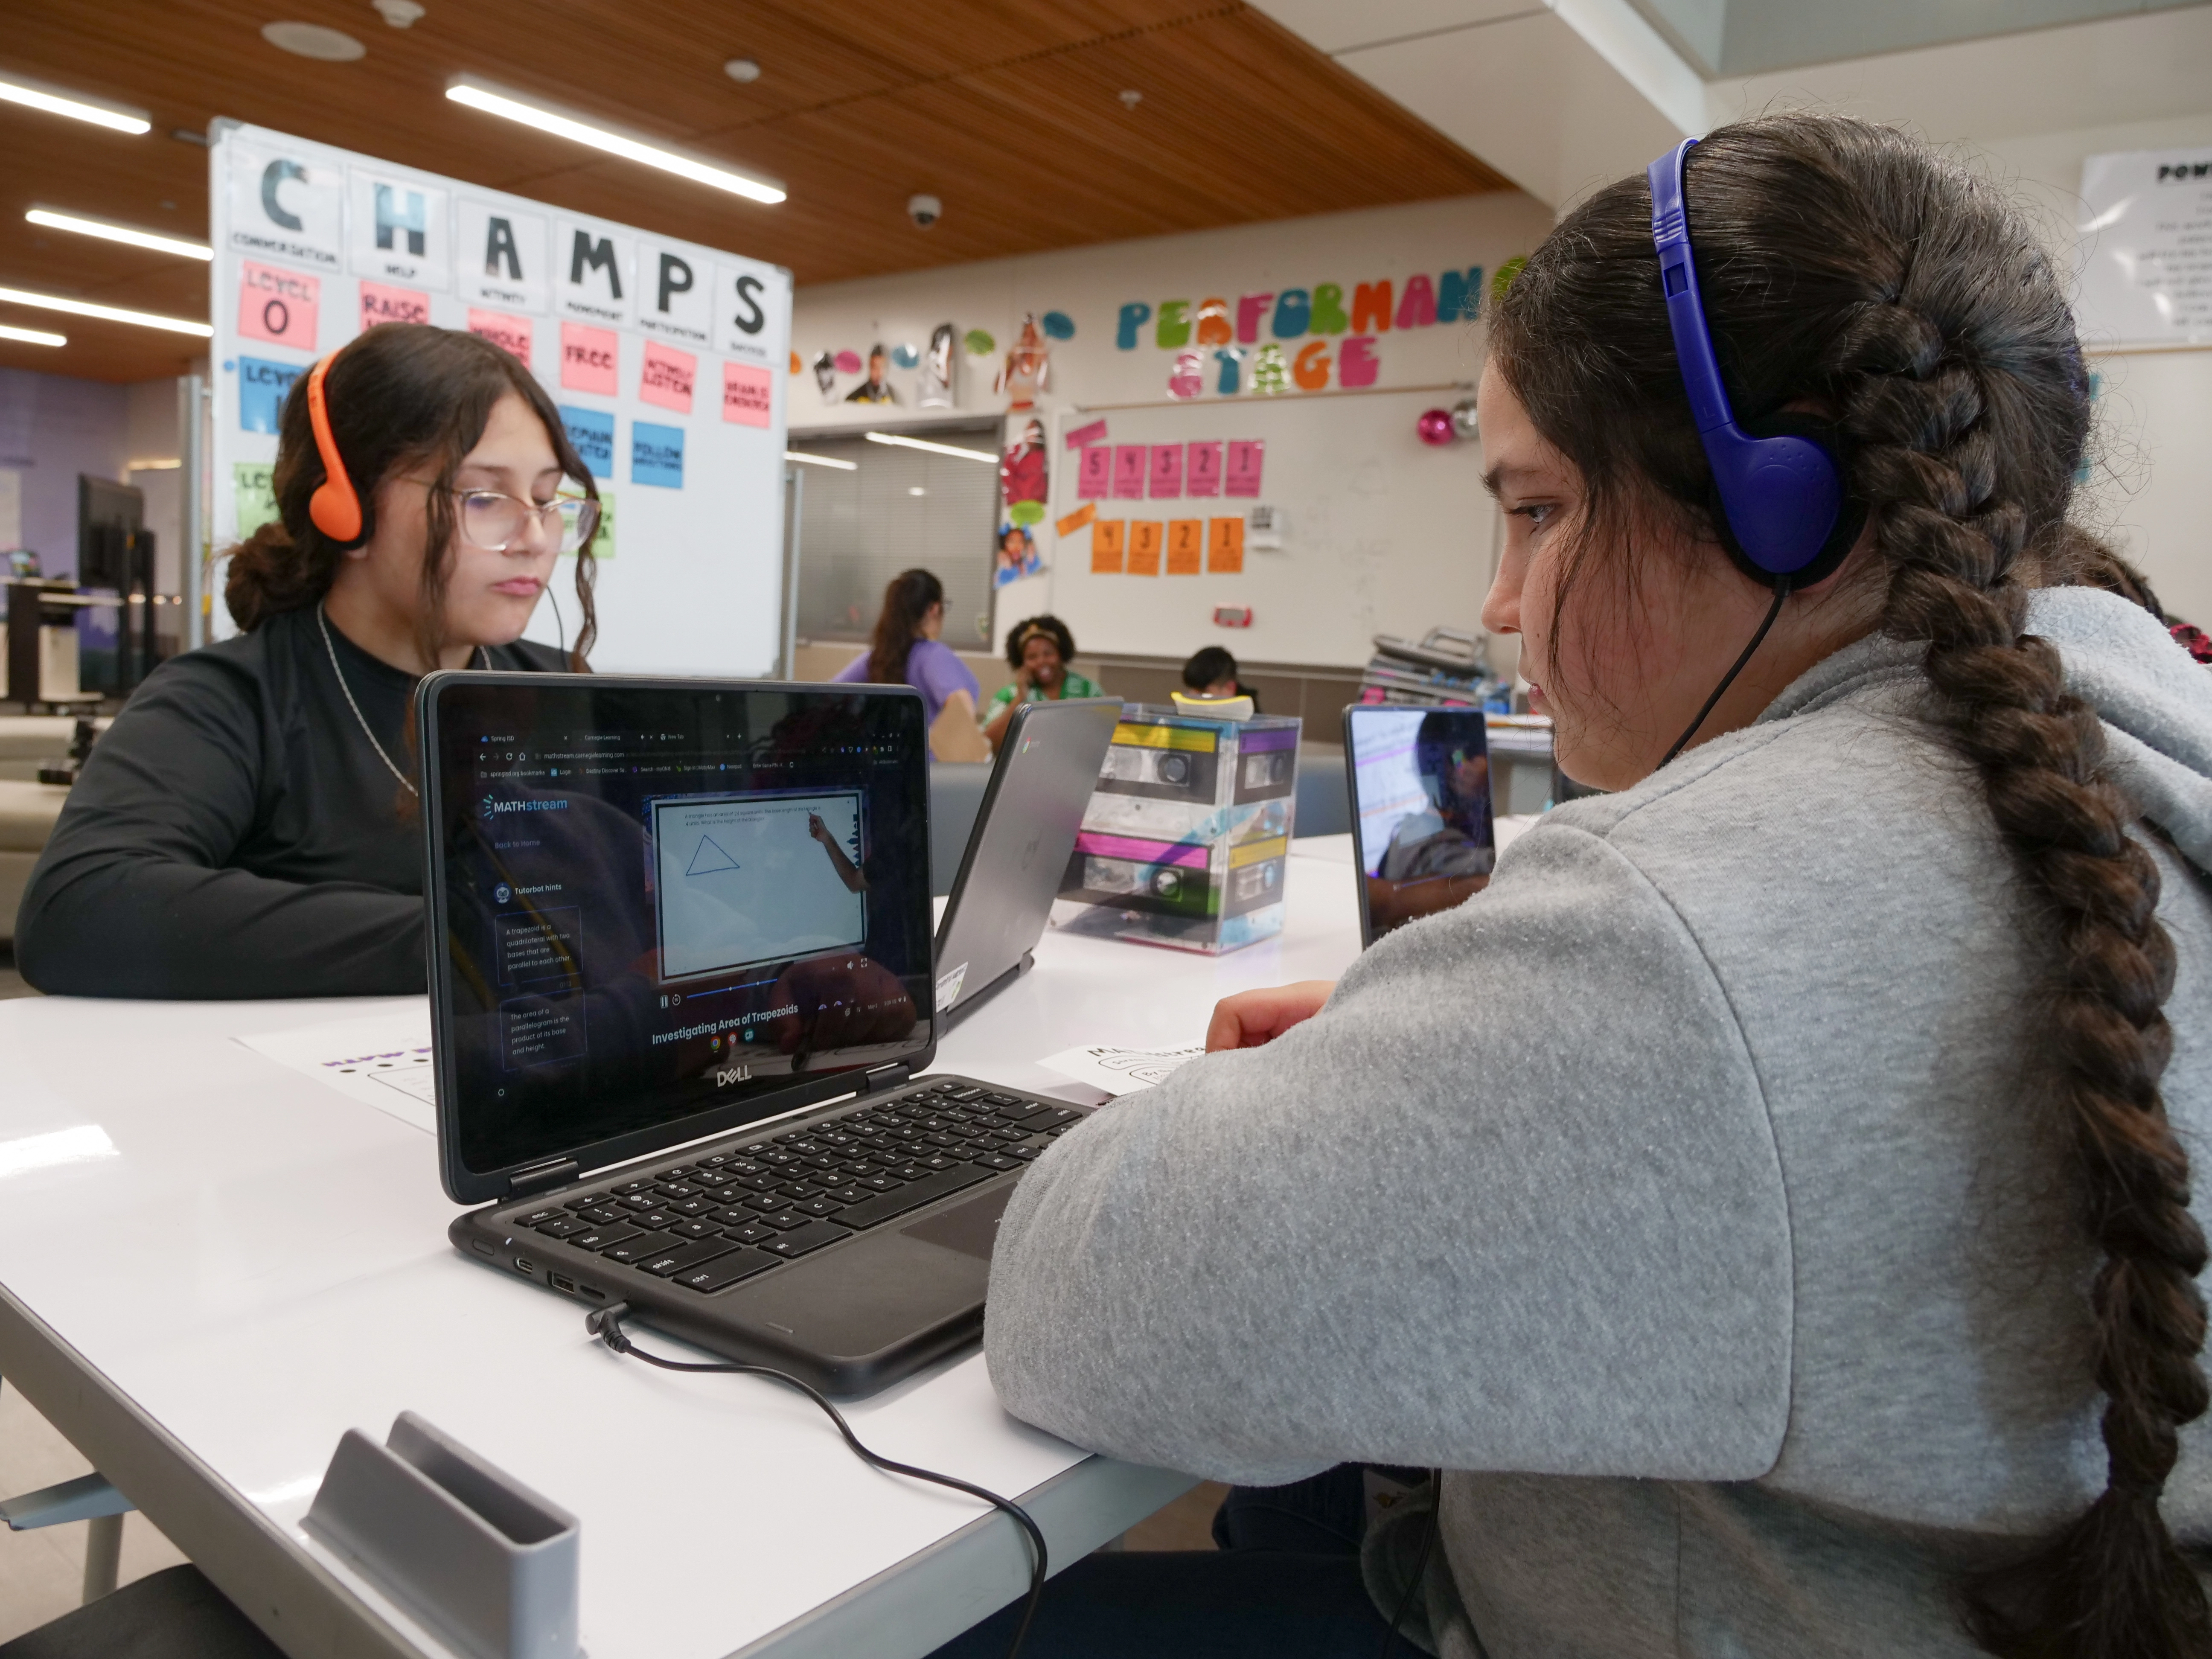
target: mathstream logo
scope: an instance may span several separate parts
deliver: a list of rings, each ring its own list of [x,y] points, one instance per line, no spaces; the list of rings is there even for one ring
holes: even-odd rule
[[[514,812],[567,810],[570,804],[568,799],[502,799],[488,794],[483,798],[481,808],[483,817],[489,817]]]

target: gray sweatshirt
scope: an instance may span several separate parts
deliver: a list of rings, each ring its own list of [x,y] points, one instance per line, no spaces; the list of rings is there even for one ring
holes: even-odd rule
[[[2104,1485],[2085,1287],[2097,1263],[2070,1209],[2065,1139],[2047,1097],[2037,1006],[2053,950],[2024,902],[1975,781],[1912,719],[1919,649],[1875,636],[1816,665],[1748,728],[1705,744],[1633,790],[1557,809],[1511,847],[1485,894],[1385,939],[1352,967],[1320,1015],[1263,1048],[1212,1055],[1103,1110],[1038,1160],[1005,1213],[989,1288],[987,1353],[999,1394],[1013,1413],[1090,1449],[1235,1482],[1280,1484],[1346,1459],[1443,1468],[1442,1545],[1411,1624],[1449,1659],[1559,1659],[1972,1654],[1949,1600],[1957,1573],[2078,1512]],[[2212,680],[2146,614],[2106,593],[2069,589],[2035,595],[2032,627],[2060,646],[2071,685],[2104,715],[2117,779],[2174,845],[2144,837],[2165,877],[2160,915],[2179,951],[2165,1099],[2197,1157],[2198,1215],[2212,1225]],[[2212,1429],[2191,1426],[2165,1510],[2183,1541],[2212,1545]],[[1402,1524],[1370,1541],[1368,1578],[1380,1601],[1406,1581],[1419,1529]]]

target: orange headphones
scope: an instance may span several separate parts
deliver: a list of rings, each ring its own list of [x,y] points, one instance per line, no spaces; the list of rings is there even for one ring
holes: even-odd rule
[[[309,520],[319,531],[336,542],[349,544],[362,539],[364,519],[359,499],[348,474],[333,435],[327,410],[324,385],[326,371],[338,353],[335,351],[317,362],[309,372],[307,388],[307,408],[312,430],[325,470],[325,480],[313,491],[309,506]]]

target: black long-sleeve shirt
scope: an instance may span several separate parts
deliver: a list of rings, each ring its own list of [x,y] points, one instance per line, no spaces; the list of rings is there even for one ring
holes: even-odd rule
[[[279,615],[249,634],[173,659],[150,675],[92,751],[24,894],[15,936],[18,968],[33,984],[52,994],[162,999],[274,998],[422,993],[425,989],[422,828],[413,802],[375,752],[337,681],[313,609]],[[414,776],[416,762],[405,727],[415,678],[368,655],[333,627],[330,636],[360,714],[393,761]],[[487,653],[493,668],[549,671],[566,665],[551,648],[522,641]]]

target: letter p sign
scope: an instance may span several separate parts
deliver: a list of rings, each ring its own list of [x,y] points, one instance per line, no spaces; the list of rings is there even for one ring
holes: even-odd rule
[[[690,264],[673,253],[664,252],[660,254],[658,293],[658,309],[665,315],[670,310],[672,299],[676,295],[691,291],[695,284],[695,277]]]

